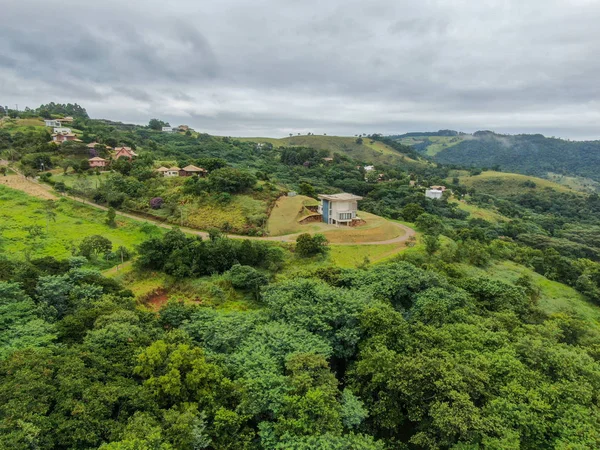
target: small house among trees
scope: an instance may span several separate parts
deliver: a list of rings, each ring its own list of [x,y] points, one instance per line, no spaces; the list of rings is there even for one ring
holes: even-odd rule
[[[179,170],[179,176],[186,177],[193,176],[197,176],[204,177],[209,172],[203,168],[198,167],[193,165],[189,165]]]
[[[99,157],[93,157],[88,160],[90,168],[104,168],[108,165],[108,161],[106,159]]]
[[[133,158],[138,156],[130,147],[126,147],[125,146],[115,149],[115,154],[114,159],[125,158],[132,160]]]

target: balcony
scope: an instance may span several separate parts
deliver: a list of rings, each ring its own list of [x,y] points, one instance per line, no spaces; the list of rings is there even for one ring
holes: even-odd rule
[[[347,222],[352,221],[353,218],[356,218],[356,211],[343,211],[337,213],[337,218],[335,219],[339,222]]]

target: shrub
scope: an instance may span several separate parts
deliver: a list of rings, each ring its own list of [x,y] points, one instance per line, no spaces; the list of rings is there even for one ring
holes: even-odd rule
[[[151,199],[149,203],[151,208],[155,210],[160,209],[163,203],[163,198],[161,197],[155,197]]]
[[[315,234],[313,237],[309,234],[305,233],[298,236],[296,241],[296,245],[295,249],[297,254],[302,257],[309,257],[325,253],[327,250],[327,246],[328,242],[323,234]]]

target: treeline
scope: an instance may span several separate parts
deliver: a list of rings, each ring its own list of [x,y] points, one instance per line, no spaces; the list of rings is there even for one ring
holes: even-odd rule
[[[456,164],[469,167],[491,167],[498,166],[504,171],[544,177],[550,172],[566,175],[587,177],[596,180],[600,180],[598,173],[596,169],[600,164],[600,141],[569,141],[553,138],[548,138],[538,134],[534,135],[498,135],[490,132],[473,139],[464,140],[457,144],[443,150],[434,156],[434,160],[446,164]]]
[[[142,243],[138,248],[137,266],[144,269],[159,270],[179,278],[194,277],[225,272],[237,264],[274,270],[280,266],[283,260],[283,249],[258,241],[230,239],[221,235],[217,232],[212,232],[209,240],[204,240],[200,237],[188,237],[177,228],[168,232],[164,236],[152,238]]]

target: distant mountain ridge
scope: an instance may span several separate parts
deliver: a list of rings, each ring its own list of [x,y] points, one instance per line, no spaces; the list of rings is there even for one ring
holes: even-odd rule
[[[393,138],[429,156],[438,163],[477,167],[497,167],[504,171],[544,177],[551,173],[589,178],[595,180],[600,180],[600,141],[572,141],[546,137],[541,134],[504,135],[489,131],[478,131],[472,134],[461,133],[450,130],[441,130],[437,132],[420,133],[416,132],[393,136]]]

